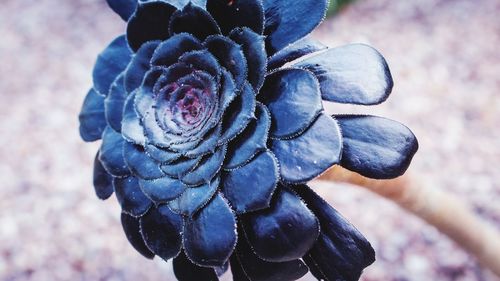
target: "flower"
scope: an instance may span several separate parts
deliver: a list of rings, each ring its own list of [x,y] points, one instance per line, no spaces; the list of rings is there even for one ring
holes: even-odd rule
[[[393,85],[391,75],[384,58],[368,45],[356,44],[330,49],[306,36],[323,20],[327,6],[327,0],[234,0],[160,1],[108,0],[108,4],[127,22],[126,34],[118,37],[98,56],[93,73],[94,85],[85,99],[80,116],[80,134],[85,141],[103,140],[94,165],[94,186],[98,198],[106,199],[115,193],[122,208],[121,220],[126,236],[134,248],[149,259],[158,256],[166,260],[173,258],[174,271],[179,280],[216,280],[230,265],[235,280],[297,280],[309,270],[320,280],[357,280],[363,269],[374,261],[374,251],[362,235],[305,184],[336,164],[369,177],[383,179],[396,177],[404,173],[418,147],[416,139],[410,130],[397,122],[379,117],[350,115],[329,116],[324,112],[322,101],[368,105],[381,103],[389,96]]]

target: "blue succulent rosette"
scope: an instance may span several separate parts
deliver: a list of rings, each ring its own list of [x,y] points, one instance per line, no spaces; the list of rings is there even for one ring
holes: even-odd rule
[[[97,196],[104,200],[115,194],[122,208],[121,220],[125,234],[134,248],[147,258],[158,256],[166,260],[173,258],[174,271],[178,280],[214,280],[230,266],[235,280],[297,280],[310,270],[320,280],[357,280],[363,269],[374,261],[374,252],[369,243],[359,232],[305,184],[336,164],[371,178],[384,179],[397,177],[404,173],[418,147],[417,141],[410,130],[397,122],[380,117],[351,115],[329,116],[323,110],[323,100],[341,103],[372,105],[383,102],[391,92],[393,84],[390,72],[384,58],[368,45],[356,44],[330,49],[306,36],[323,20],[328,5],[326,0],[231,0],[163,1],[108,0],[108,4],[127,22],[126,34],[119,36],[98,56],[93,73],[94,85],[86,97],[80,116],[80,134],[85,141],[103,140],[94,165],[94,185]]]

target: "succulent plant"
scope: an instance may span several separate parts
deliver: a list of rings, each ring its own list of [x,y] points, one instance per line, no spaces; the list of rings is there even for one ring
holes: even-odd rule
[[[85,141],[103,140],[94,165],[94,187],[98,198],[108,199],[114,192],[122,208],[121,220],[126,236],[134,248],[149,259],[158,256],[166,260],[173,258],[174,271],[178,280],[215,280],[231,266],[234,280],[296,280],[310,270],[320,280],[357,280],[363,269],[374,261],[374,251],[362,235],[305,184],[336,164],[369,177],[383,179],[396,177],[404,173],[418,147],[416,139],[410,130],[397,122],[379,117],[351,115],[330,116],[323,111],[323,100],[341,103],[371,105],[383,102],[391,92],[393,84],[387,63],[379,53],[367,45],[356,44],[330,49],[307,36],[324,18],[328,5],[326,0],[228,0],[166,1],[108,0],[108,4],[127,22],[126,33],[118,37],[98,56],[93,73],[93,85],[84,102],[80,116],[80,134]]]

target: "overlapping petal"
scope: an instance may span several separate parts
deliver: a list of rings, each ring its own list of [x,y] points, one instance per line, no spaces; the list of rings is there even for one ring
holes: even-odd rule
[[[84,141],[90,142],[95,141],[100,139],[107,125],[105,117],[104,102],[104,97],[98,94],[95,90],[91,89],[85,98],[79,117],[80,127],[79,126],[80,135]]]

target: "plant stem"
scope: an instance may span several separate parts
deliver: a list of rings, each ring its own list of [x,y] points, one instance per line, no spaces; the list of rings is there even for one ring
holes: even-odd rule
[[[432,188],[424,184],[420,186],[411,176],[405,176],[392,180],[378,180],[370,179],[340,167],[334,167],[319,178],[321,180],[343,182],[357,185],[365,188],[396,203],[408,211],[414,214],[435,227],[477,258],[480,263],[500,277],[500,232],[475,214],[462,200],[455,196],[437,188]]]

